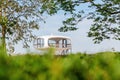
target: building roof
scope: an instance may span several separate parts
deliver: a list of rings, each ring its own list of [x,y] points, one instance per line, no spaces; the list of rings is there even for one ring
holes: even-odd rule
[[[66,36],[53,35],[46,35],[44,36],[39,36],[36,38],[46,38],[47,39],[56,38],[69,39],[71,38]]]

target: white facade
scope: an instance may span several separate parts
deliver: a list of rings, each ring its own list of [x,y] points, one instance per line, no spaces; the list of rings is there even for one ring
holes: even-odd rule
[[[72,51],[70,50],[72,49],[71,46],[71,39],[69,37],[63,36],[49,35],[46,36],[40,36],[35,39],[34,43],[34,47],[39,50],[44,50],[45,48],[45,50],[51,47],[52,47],[56,48],[56,52],[57,51],[61,54],[65,54]]]

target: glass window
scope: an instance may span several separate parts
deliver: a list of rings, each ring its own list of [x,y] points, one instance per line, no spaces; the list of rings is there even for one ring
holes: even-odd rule
[[[56,47],[56,41],[52,39],[49,39],[48,41],[48,45],[51,47]]]
[[[45,47],[44,46],[44,39],[42,38],[38,38],[34,40],[34,47],[39,48]]]

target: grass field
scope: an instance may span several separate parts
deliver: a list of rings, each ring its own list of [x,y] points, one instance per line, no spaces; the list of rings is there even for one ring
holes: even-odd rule
[[[64,56],[54,56],[54,50],[50,49],[52,50],[50,50],[42,56],[38,55],[32,55],[28,54],[24,55],[12,56],[2,55],[6,53],[3,53],[1,49],[0,52],[0,80],[120,80],[120,53],[118,52],[102,52],[90,55],[88,54],[80,53],[72,54]]]

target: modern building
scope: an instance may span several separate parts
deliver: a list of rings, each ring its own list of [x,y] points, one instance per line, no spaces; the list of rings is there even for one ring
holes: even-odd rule
[[[59,54],[64,55],[72,52],[72,50],[71,39],[69,37],[63,36],[49,35],[45,35],[47,36],[40,36],[35,39],[33,44],[34,46],[37,50],[46,50],[52,47],[55,48],[57,54]]]

